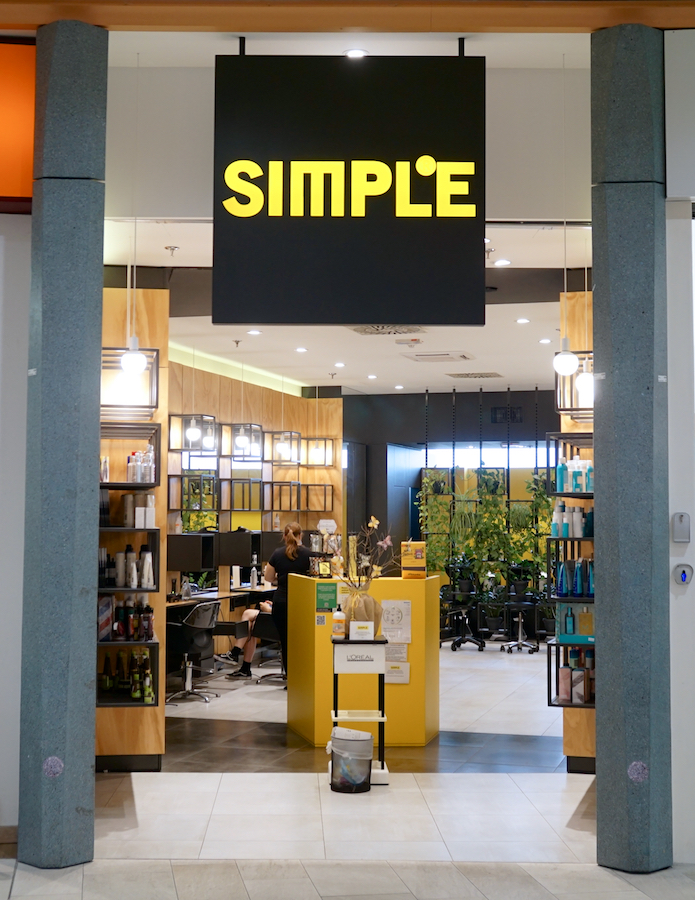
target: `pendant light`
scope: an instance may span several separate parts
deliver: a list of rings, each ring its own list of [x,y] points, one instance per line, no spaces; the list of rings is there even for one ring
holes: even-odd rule
[[[202,431],[198,425],[196,417],[194,416],[190,419],[190,423],[186,430],[185,434],[190,446],[191,445],[195,444],[201,439]],[[195,410],[195,350],[193,351],[192,400],[193,407]]]
[[[567,271],[567,226],[566,203],[566,108],[565,85],[565,56],[563,53],[563,165],[562,169],[563,185],[563,214],[564,260],[564,297],[565,319],[565,331],[567,331],[568,320],[567,313],[568,276]],[[564,336],[561,343],[561,352],[555,355],[553,362],[554,369],[560,375],[568,376],[577,371],[579,364],[578,358],[570,349],[569,336]]]
[[[325,453],[320,446],[318,438],[318,409],[319,389],[317,384],[316,388],[315,401],[315,433],[316,437],[308,455],[310,464],[315,465],[319,465],[325,462]]]
[[[235,446],[242,451],[249,447],[249,437],[245,432],[244,425],[242,424],[238,433],[235,438]],[[244,416],[244,366],[242,362],[241,397],[241,417],[243,422]]]
[[[127,375],[138,375],[145,371],[147,364],[147,358],[139,349],[139,344],[135,328],[137,299],[136,301],[137,281],[137,210],[136,205],[138,192],[134,190],[135,200],[133,204],[134,219],[132,253],[132,258],[129,262],[127,274],[126,312],[127,350],[121,357],[121,367]],[[139,52],[137,58],[136,83],[135,159],[135,182],[138,177],[138,135],[139,113]],[[131,283],[131,261],[132,263],[132,288]]]

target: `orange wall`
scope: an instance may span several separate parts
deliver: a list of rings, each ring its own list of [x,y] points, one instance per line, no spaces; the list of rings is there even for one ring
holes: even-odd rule
[[[33,159],[36,49],[34,45],[0,43],[0,151],[0,197],[17,198],[28,198],[32,196],[32,181]]]

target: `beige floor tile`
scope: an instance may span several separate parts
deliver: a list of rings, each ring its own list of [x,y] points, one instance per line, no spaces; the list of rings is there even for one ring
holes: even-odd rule
[[[407,888],[387,862],[370,862],[353,863],[346,861],[327,860],[323,862],[305,862],[304,867],[321,897],[378,895],[389,894],[408,894]]]
[[[258,879],[244,881],[250,900],[294,900],[319,900],[319,895],[307,874],[303,873],[301,877],[295,878],[291,877]]]
[[[152,871],[145,864],[141,864],[138,871],[116,871],[100,874],[84,876],[83,900],[123,900],[124,897],[141,898],[149,900],[177,900],[171,865],[168,872]]]
[[[640,891],[645,895],[653,900],[695,900],[695,881],[675,869],[668,869],[656,873],[641,875],[626,873],[620,873],[621,877],[628,888],[632,887]]]
[[[308,877],[300,860],[243,860],[238,865],[240,874],[245,883],[255,880],[264,880],[273,879],[280,880],[288,878],[296,878]]]
[[[632,886],[620,876],[602,868],[588,864],[581,864],[560,866],[549,864],[523,864],[523,868],[534,878],[552,893],[556,894],[565,893],[583,893],[605,891],[619,892],[633,890]]]
[[[590,816],[595,818],[596,810],[596,795],[594,791],[578,792],[563,791],[556,793],[546,791],[542,792],[526,792],[525,795],[535,808],[544,816],[554,816],[563,815],[567,816],[576,815],[584,817]]]
[[[480,889],[488,900],[555,900],[552,895],[516,863],[496,861],[497,862],[456,862],[457,868],[467,877],[470,882]]]
[[[296,791],[289,794],[274,792],[247,791],[243,793],[231,792],[220,792],[217,796],[212,811],[213,815],[233,815],[237,817],[242,817],[249,813],[256,815],[288,815],[295,814],[299,811],[308,815],[321,815],[321,805],[318,788],[308,789],[300,794]]]
[[[519,788],[507,773],[419,773],[414,776],[417,783],[424,792],[428,790],[442,790],[460,793],[501,793],[509,795],[519,792]]]
[[[282,773],[226,773],[222,775],[218,793],[234,792],[247,794],[251,791],[293,793],[298,793],[303,796],[303,792],[319,785],[319,775],[310,773]]]
[[[83,865],[59,869],[42,869],[27,865],[19,862],[16,867],[11,897],[25,897],[41,895],[55,896],[82,892],[83,876]]]
[[[562,894],[556,895],[557,900],[646,900],[646,895],[638,890],[625,892],[616,892],[612,891],[606,892],[596,892],[576,894]]]
[[[330,842],[349,841],[393,841],[438,842],[443,839],[431,815],[383,815],[351,817],[323,813],[323,826],[325,840]]]
[[[100,817],[95,819],[95,838],[99,840],[106,839],[128,841],[200,841],[204,839],[210,817],[205,815],[140,815],[134,816],[127,815],[122,818],[104,818]]]
[[[563,772],[555,773],[511,773],[510,777],[520,789],[526,793],[548,792],[553,793],[568,791],[572,793],[595,791],[595,776],[591,775],[572,774]]]
[[[329,791],[321,794],[321,810],[323,815],[350,816],[369,816],[396,815],[405,816],[430,815],[430,810],[420,790],[382,792],[376,788],[370,791],[362,794],[343,794]]]
[[[152,791],[163,792],[169,791],[176,792],[217,792],[222,776],[218,773],[140,772],[134,772],[126,776],[117,790],[122,791],[130,790],[135,794]]]
[[[416,860],[449,861],[451,858],[443,841],[326,841],[326,859],[343,860]]]
[[[565,844],[561,841],[447,841],[447,846],[453,860],[463,862],[544,862],[573,863],[576,858]]]
[[[138,814],[151,815],[166,814],[211,815],[217,794],[216,791],[185,791],[171,790],[161,791],[157,790],[139,791],[134,794],[129,791],[117,790],[106,804],[107,808],[116,808],[124,810],[136,810]]]
[[[270,814],[264,815],[247,814],[241,817],[237,815],[211,815],[205,841],[263,841],[268,842],[279,841],[323,841],[321,815],[274,815]]]
[[[595,864],[597,859],[597,850],[595,837],[589,840],[571,840],[563,838],[564,841],[580,863],[591,863]]]
[[[85,864],[84,868],[85,874],[92,876],[117,873],[137,875],[142,867],[141,863],[135,860],[119,859],[111,858],[109,859],[96,859],[89,863]],[[154,872],[166,874],[171,870],[171,862],[167,859],[158,859],[151,862],[147,867],[150,872]]]
[[[433,816],[443,837],[447,843],[465,841],[474,836],[476,841],[485,842],[489,841],[496,842],[512,841],[517,842],[549,842],[560,841],[557,835],[540,814],[497,815],[475,814],[448,814]]]
[[[323,840],[316,841],[300,840],[276,840],[265,842],[261,840],[206,840],[203,844],[200,854],[200,859],[210,859],[223,860],[228,859],[245,860],[320,859],[325,859],[325,853]]]
[[[369,895],[341,895],[332,897],[331,900],[413,900],[413,895],[409,892],[409,893]]]
[[[510,815],[527,814],[532,815],[537,811],[527,797],[520,792],[511,791],[507,793],[497,792],[478,792],[452,791],[444,789],[426,790],[422,792],[432,815],[465,814]]]
[[[596,839],[596,822],[595,815],[581,816],[568,814],[559,816],[545,815],[545,819],[562,840],[568,842],[593,842],[595,849]],[[582,860],[582,862],[591,862],[596,860]]]
[[[449,898],[478,898],[484,900],[484,896],[460,871],[453,863],[403,862],[390,862],[391,866],[415,897],[419,900],[449,900]]]
[[[236,862],[201,861],[197,860],[192,862],[172,862],[172,869],[178,900],[248,900],[248,894]]]
[[[117,840],[101,839],[95,841],[95,860],[132,860],[143,859],[152,860],[197,859],[202,846],[202,840],[142,840]]]

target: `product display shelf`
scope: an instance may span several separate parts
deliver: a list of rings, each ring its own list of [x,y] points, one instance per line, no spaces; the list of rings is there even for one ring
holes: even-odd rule
[[[548,491],[548,497],[570,498],[581,499],[593,499],[594,495],[594,492],[564,492]]]
[[[571,645],[561,644],[556,638],[552,638],[547,641],[548,652],[547,657],[547,681],[548,707],[579,709],[595,709],[595,702],[574,703],[569,701],[559,699],[559,684],[560,654],[570,647],[575,646],[581,648],[588,645],[577,642]]]
[[[159,593],[159,587],[141,587],[133,588],[125,586],[105,586],[100,584],[98,587],[98,595],[123,594]]]
[[[140,491],[149,491],[158,486],[158,482],[100,482],[98,487],[111,491],[123,491],[127,492],[131,491],[135,492]]]
[[[155,640],[121,641],[97,641],[97,685],[96,704],[97,708],[140,708],[155,707],[159,705],[159,642],[155,636]],[[112,673],[115,673],[115,661],[118,651],[135,649],[136,648],[146,648],[149,652],[154,698],[154,703],[146,704],[143,699],[134,699],[128,696],[126,691],[115,687],[109,690],[104,690],[101,686],[101,675],[107,653],[111,656]]]

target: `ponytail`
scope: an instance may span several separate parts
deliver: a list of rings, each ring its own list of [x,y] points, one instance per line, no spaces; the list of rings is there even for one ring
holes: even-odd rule
[[[298,555],[298,549],[302,534],[301,526],[298,523],[294,522],[285,526],[283,537],[286,547],[285,551],[286,555],[289,559],[296,559]]]

